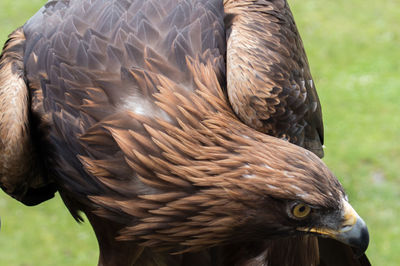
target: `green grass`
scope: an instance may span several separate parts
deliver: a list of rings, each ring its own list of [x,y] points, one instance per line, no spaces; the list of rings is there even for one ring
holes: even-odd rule
[[[291,0],[292,10],[304,41],[312,71],[319,93],[323,108],[325,129],[326,156],[324,160],[337,175],[348,192],[351,203],[368,224],[371,236],[371,243],[367,253],[373,265],[397,265],[400,260],[400,228],[399,224],[400,216],[400,83],[399,75],[400,71],[400,32],[398,28],[400,21],[399,1],[391,0],[355,0],[351,1]],[[97,245],[89,225],[76,225],[58,197],[37,207],[29,208],[22,205],[2,193],[0,197],[0,215],[2,219],[2,230],[0,234],[0,265],[95,265],[97,260]],[[45,1],[41,0],[0,0],[0,42],[4,42],[9,32],[24,23]]]

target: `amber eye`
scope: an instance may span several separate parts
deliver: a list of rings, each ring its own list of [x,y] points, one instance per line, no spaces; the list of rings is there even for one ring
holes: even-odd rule
[[[303,219],[307,217],[310,213],[311,212],[311,208],[308,206],[302,203],[298,203],[300,204],[295,205],[292,210],[292,214],[293,214],[295,218],[299,219]]]

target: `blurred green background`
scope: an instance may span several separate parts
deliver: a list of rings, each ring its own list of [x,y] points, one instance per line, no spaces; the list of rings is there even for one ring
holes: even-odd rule
[[[307,52],[311,68],[323,108],[325,131],[325,161],[336,174],[348,192],[351,203],[368,224],[371,236],[371,242],[367,253],[373,265],[399,265],[400,259],[400,117],[400,0],[338,0],[334,1],[322,0],[289,0]],[[2,228],[0,234],[0,265],[96,265],[98,253],[94,235],[88,223],[79,226],[69,214],[59,197],[36,207],[26,207],[0,192],[0,215],[2,219]],[[0,0],[0,43],[4,43],[9,33],[22,24],[44,4],[46,0]]]

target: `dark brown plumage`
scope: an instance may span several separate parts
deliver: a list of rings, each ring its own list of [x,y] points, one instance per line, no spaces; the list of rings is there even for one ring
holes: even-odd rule
[[[27,204],[37,204],[51,197],[57,189],[74,218],[81,220],[79,212],[85,212],[95,231],[100,245],[100,265],[300,265],[331,264],[318,254],[317,238],[310,233],[327,236],[364,250],[368,244],[368,234],[364,223],[347,202],[343,189],[336,178],[316,155],[285,140],[304,147],[321,156],[323,139],[321,111],[302,44],[286,1],[195,1],[87,0],[61,1],[50,2],[23,26],[11,35],[0,60],[0,121],[1,147],[0,184],[6,192]],[[302,219],[293,213],[297,206],[299,212],[310,210]],[[333,242],[346,250],[346,245]]]
[[[309,68],[303,45],[291,13],[286,1],[225,1],[227,37],[227,92],[234,111],[242,121],[251,127],[273,136],[287,139],[291,142],[312,151],[320,157],[323,157],[323,130],[321,108]]]

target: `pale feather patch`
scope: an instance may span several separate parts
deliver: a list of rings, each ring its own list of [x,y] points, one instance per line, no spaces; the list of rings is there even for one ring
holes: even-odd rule
[[[300,191],[304,191],[297,186],[292,184],[291,185],[290,183],[290,187],[294,189],[295,190]]]
[[[279,188],[273,185],[267,184],[266,184],[269,189],[276,190],[281,190]]]
[[[127,97],[123,104],[123,109],[127,109],[131,111],[136,114],[149,117],[155,117],[163,119],[163,120],[168,122],[172,122],[172,121],[169,115],[164,111],[157,106],[152,102],[142,97],[136,96],[131,96]]]
[[[284,174],[286,177],[293,178],[296,176],[287,171],[284,171]]]
[[[265,164],[260,165],[263,167],[267,169],[273,170],[273,168],[267,164],[263,163]]]
[[[296,198],[297,197],[305,201],[306,202],[310,200],[311,198],[312,200],[312,196],[310,194],[306,193],[298,193],[300,194],[296,194]]]

